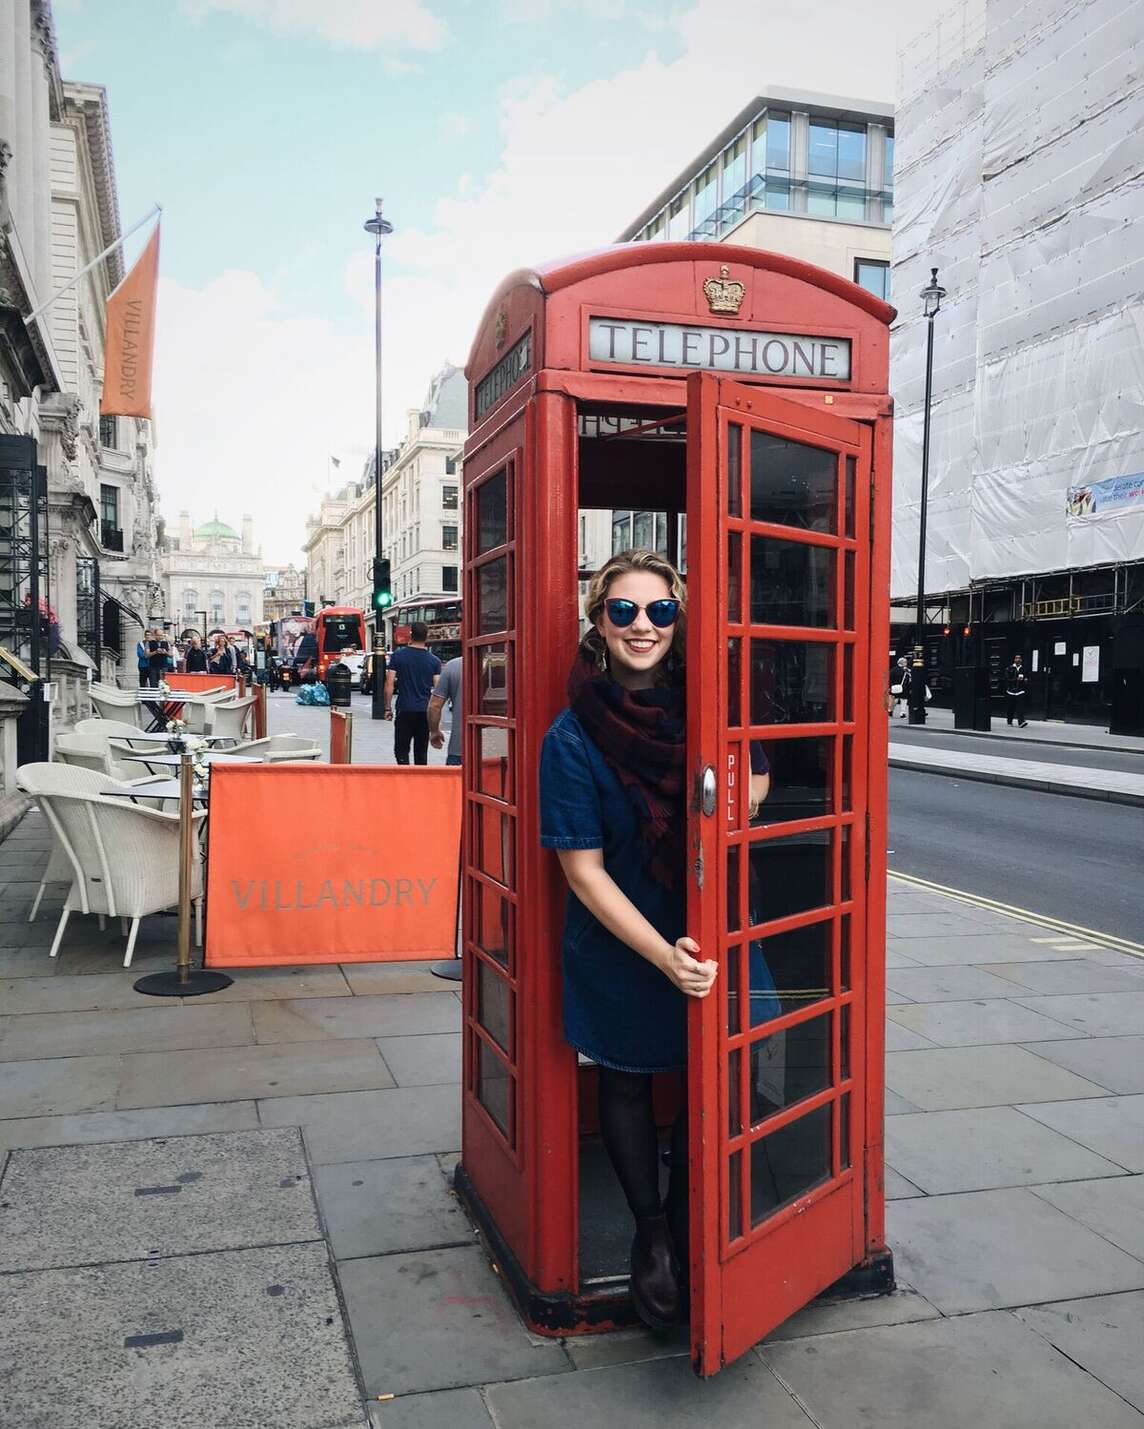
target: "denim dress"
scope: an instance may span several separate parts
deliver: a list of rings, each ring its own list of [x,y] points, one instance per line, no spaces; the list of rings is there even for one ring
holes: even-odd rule
[[[569,1043],[598,1064],[623,1071],[650,1072],[683,1068],[687,1061],[686,998],[662,972],[603,927],[570,890],[567,897],[563,942],[564,1034]],[[540,773],[541,845],[553,849],[602,849],[605,871],[669,944],[686,934],[686,898],[683,880],[684,850],[680,849],[680,886],[669,890],[649,874],[637,814],[620,781],[571,710],[566,708],[551,725],[543,742]]]

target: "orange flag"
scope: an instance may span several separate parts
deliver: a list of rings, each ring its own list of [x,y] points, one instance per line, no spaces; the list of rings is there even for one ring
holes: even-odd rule
[[[135,265],[108,299],[104,381],[100,409],[101,415],[118,415],[151,418],[151,393],[160,230],[157,224],[155,230]]]

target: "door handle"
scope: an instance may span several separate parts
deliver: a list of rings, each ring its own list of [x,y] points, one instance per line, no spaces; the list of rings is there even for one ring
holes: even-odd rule
[[[717,787],[716,775],[713,766],[707,765],[702,772],[700,790],[700,805],[702,813],[708,817],[713,815],[716,807]]]

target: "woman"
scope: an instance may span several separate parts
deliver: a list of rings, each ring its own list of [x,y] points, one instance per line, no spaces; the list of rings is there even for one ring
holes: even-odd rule
[[[670,563],[652,550],[630,550],[612,557],[590,582],[585,607],[592,627],[582,642],[568,683],[569,704],[546,734],[541,759],[541,843],[556,850],[569,887],[564,934],[564,1030],[567,1041],[598,1064],[600,1132],[636,1223],[631,1259],[631,1295],[642,1320],[659,1331],[684,1317],[687,1222],[687,1112],[680,1112],[672,1131],[671,1175],[666,1203],[660,1200],[658,1139],[652,1103],[652,1074],[686,1068],[686,999],[710,995],[718,964],[700,959],[701,948],[686,935],[685,844],[686,723],[683,672],[685,593],[681,578]],[[766,776],[760,766],[751,780],[751,816],[755,814]]]
[[[233,675],[234,671],[234,656],[228,640],[225,634],[219,633],[215,638],[215,643],[208,662],[209,673],[218,674]]]

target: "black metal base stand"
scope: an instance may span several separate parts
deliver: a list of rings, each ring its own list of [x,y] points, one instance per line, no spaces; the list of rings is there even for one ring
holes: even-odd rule
[[[220,972],[206,969],[190,969],[182,977],[178,968],[147,975],[139,979],[134,985],[134,990],[142,994],[167,997],[194,996],[220,991],[233,984],[232,978]]]
[[[429,968],[430,973],[441,979],[461,982],[463,977],[463,960],[459,958],[453,958],[431,964]]]

